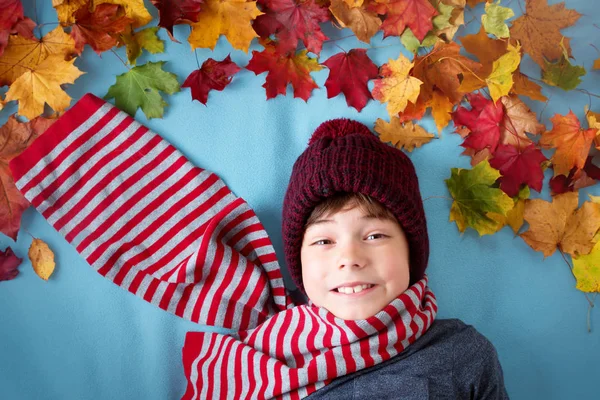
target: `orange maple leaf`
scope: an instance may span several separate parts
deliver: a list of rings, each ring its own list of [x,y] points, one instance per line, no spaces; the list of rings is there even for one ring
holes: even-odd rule
[[[584,167],[586,159],[589,153],[591,145],[597,133],[598,129],[582,129],[579,121],[573,112],[569,110],[569,113],[565,116],[557,114],[550,118],[553,124],[552,130],[543,133],[540,140],[540,145],[546,148],[556,148],[556,151],[552,158],[552,162],[554,166],[554,176],[561,175],[568,175],[570,170],[574,167],[581,169]]]

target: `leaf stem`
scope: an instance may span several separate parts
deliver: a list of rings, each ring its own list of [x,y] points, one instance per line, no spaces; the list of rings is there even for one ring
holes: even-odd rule
[[[428,197],[423,199],[423,201],[426,201],[433,198],[440,198],[449,200],[453,201],[453,199],[446,196],[430,196]]]
[[[119,59],[128,70],[132,70],[131,69],[125,62],[118,54],[114,49],[115,48],[111,48],[111,52]]]

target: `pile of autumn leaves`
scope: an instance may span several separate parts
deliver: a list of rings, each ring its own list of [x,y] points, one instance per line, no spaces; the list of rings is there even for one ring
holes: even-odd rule
[[[557,249],[573,256],[577,287],[583,291],[600,291],[600,201],[595,197],[578,208],[577,189],[595,184],[600,177],[600,170],[591,161],[590,151],[600,144],[598,115],[586,109],[585,128],[573,112],[552,116],[552,130],[547,130],[519,97],[524,96],[534,101],[546,101],[540,86],[518,70],[524,52],[540,66],[542,82],[568,90],[576,89],[585,70],[572,64],[570,46],[559,30],[574,24],[581,15],[560,3],[549,6],[546,0],[526,0],[526,13],[509,24],[513,11],[497,2],[486,2],[479,33],[456,39],[472,57],[463,56],[454,35],[464,22],[464,9],[486,1],[480,0],[261,0],[257,2],[240,0],[151,0],[159,14],[158,27],[144,27],[152,19],[142,0],[53,0],[60,25],[39,40],[33,34],[35,23],[24,16],[20,0],[0,0],[0,84],[10,86],[3,102],[18,101],[18,113],[31,121],[21,124],[12,115],[0,131],[0,139],[7,144],[0,151],[0,177],[7,193],[0,218],[3,232],[16,240],[22,212],[29,204],[14,186],[7,162],[25,149],[54,120],[41,117],[46,104],[59,113],[69,107],[71,100],[60,85],[74,82],[83,73],[73,63],[87,45],[99,54],[125,45],[129,67],[108,90],[106,99],[114,98],[116,106],[134,116],[139,107],[148,118],[162,117],[166,103],[164,96],[181,90],[176,76],[163,69],[165,61],[135,65],[142,52],[163,53],[165,44],[157,36],[158,29],[165,29],[174,42],[173,25],[189,24],[191,48],[214,48],[223,34],[233,48],[247,52],[255,37],[265,49],[253,52],[246,69],[258,74],[267,72],[264,85],[267,100],[285,93],[291,83],[294,95],[306,101],[317,86],[310,73],[326,67],[330,70],[325,85],[329,99],[343,93],[349,106],[361,111],[372,98],[386,104],[391,121],[377,120],[374,128],[382,140],[410,152],[435,137],[413,122],[430,112],[440,133],[451,121],[463,139],[464,154],[471,157],[472,170],[454,169],[446,182],[453,199],[450,216],[462,233],[468,226],[482,234],[492,234],[508,224],[517,234],[526,220],[530,229],[519,235],[533,248],[549,256]],[[341,52],[320,63],[317,58],[327,38],[319,26],[326,21],[352,30],[358,39],[366,43],[380,30],[384,36],[399,36],[403,45],[415,55],[412,61],[402,55],[377,68],[363,48]],[[188,76],[182,87],[190,87],[192,98],[206,104],[210,90],[223,90],[241,69],[228,56],[221,62],[210,58]],[[542,191],[543,170],[551,166],[555,173],[549,185],[554,196],[552,203],[529,199],[531,189]],[[0,266],[0,279],[13,279],[15,272]],[[557,149],[549,161],[540,150]],[[370,80],[375,81],[372,91],[367,87]],[[593,69],[600,68],[598,59]]]

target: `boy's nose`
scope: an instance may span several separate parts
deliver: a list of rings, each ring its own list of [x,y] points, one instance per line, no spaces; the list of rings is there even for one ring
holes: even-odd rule
[[[349,244],[341,247],[340,250],[338,262],[338,268],[356,267],[361,268],[365,266],[366,262],[366,258],[361,250],[355,245]]]

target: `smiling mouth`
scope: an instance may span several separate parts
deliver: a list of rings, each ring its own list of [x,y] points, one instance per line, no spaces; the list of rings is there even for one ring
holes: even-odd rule
[[[371,292],[377,286],[372,284],[364,284],[366,285],[361,285],[353,287],[342,287],[331,290],[331,292],[337,295],[346,296],[357,297]]]

